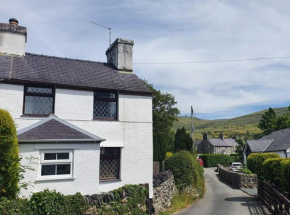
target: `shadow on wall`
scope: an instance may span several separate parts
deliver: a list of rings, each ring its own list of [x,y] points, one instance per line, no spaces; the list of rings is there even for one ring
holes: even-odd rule
[[[262,202],[259,201],[258,198],[248,197],[233,197],[229,198],[225,198],[225,201],[234,202],[240,202],[242,207],[248,207],[249,213],[251,215],[271,215],[271,214],[266,207],[266,206],[263,205]]]

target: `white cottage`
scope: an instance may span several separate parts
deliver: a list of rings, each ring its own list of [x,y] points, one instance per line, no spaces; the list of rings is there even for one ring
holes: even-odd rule
[[[26,171],[24,180],[33,182],[34,186],[22,191],[20,195],[28,197],[31,193],[43,190],[47,188],[54,189],[65,194],[73,194],[79,191],[84,195],[110,191],[126,184],[149,184],[150,199],[153,195],[152,180],[153,153],[152,138],[152,93],[143,82],[133,73],[132,62],[132,53],[134,42],[130,40],[118,39],[109,47],[106,53],[108,59],[107,63],[96,62],[25,53],[25,44],[27,40],[27,32],[25,27],[19,26],[17,20],[11,19],[9,24],[0,24],[0,108],[9,111],[15,121],[17,127],[20,146],[20,154],[23,158],[21,162],[25,165],[28,161],[24,158],[32,156],[38,160],[32,166],[36,171]]]

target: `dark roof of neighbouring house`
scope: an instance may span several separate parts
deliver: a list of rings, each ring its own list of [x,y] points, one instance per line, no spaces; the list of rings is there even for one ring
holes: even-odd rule
[[[152,91],[146,86],[146,84],[133,73],[124,73],[120,72],[111,64],[99,62],[81,60],[64,58],[49,56],[26,53],[25,57],[20,57],[4,55],[0,56],[0,81],[27,83],[26,82],[48,84],[65,87],[85,88],[94,89],[104,89],[117,90],[127,92],[132,92],[152,95]]]
[[[21,144],[21,142],[69,142],[73,140],[78,141],[100,142],[105,140],[97,136],[79,128],[69,123],[64,120],[60,119],[53,115],[50,115],[49,117],[39,122],[18,131],[18,140]]]
[[[286,129],[284,129],[272,132],[271,134],[264,136],[261,138],[262,140],[269,139],[273,139],[272,143],[265,149],[266,152],[277,151],[283,151],[289,148],[290,148],[290,128]]]
[[[207,140],[211,143],[212,146],[217,147],[228,147],[235,146],[239,145],[237,143],[234,139],[228,139],[224,138],[226,139],[216,138],[211,138]]]
[[[273,140],[274,139],[261,139],[257,140],[248,140],[247,143],[252,153],[253,152],[264,152],[264,151],[270,144]]]

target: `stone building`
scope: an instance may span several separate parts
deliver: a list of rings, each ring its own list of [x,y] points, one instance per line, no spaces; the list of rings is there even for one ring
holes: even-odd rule
[[[234,154],[237,146],[238,145],[236,141],[233,139],[225,139],[222,133],[219,136],[219,138],[208,138],[208,136],[206,132],[203,136],[203,140],[198,144],[198,153],[203,154],[228,154],[226,155]]]

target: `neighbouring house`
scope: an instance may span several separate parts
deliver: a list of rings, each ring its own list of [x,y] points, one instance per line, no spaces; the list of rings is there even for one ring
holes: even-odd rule
[[[219,136],[219,138],[208,138],[208,134],[206,133],[203,134],[203,139],[199,144],[199,140],[198,143],[198,153],[201,154],[225,154],[227,155],[234,154],[237,146],[238,145],[236,141],[233,139],[224,138],[223,134],[221,133]]]
[[[290,156],[290,128],[286,128],[288,129],[284,129],[272,132],[271,134],[263,136],[261,139],[255,140],[248,140],[246,143],[244,150],[244,160],[246,161],[247,156],[252,153],[276,153],[280,155],[281,157],[285,158],[289,158]]]
[[[34,160],[30,164],[34,171],[27,171],[24,175],[24,180],[34,183],[28,190],[22,190],[21,195],[27,197],[34,192],[41,191],[47,188],[54,189],[66,195],[80,192],[85,195],[107,192],[127,184],[149,184],[149,199],[153,196],[152,174],[153,160],[152,119],[152,91],[133,72],[132,62],[133,58],[133,40],[117,39],[106,51],[107,59],[106,63],[33,54],[25,52],[25,44],[27,40],[27,28],[18,25],[18,20],[11,19],[9,24],[0,24],[0,108],[9,111],[17,126],[19,145],[19,152],[22,158],[21,165],[27,165],[30,161],[24,158],[33,156]]]

